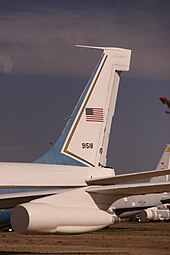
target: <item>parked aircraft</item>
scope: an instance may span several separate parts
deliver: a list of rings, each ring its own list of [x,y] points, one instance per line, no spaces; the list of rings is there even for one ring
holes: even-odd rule
[[[165,216],[167,220],[167,215],[170,215],[170,214],[166,213],[165,212],[163,204],[170,200],[170,193],[164,192],[165,193],[155,194],[150,194],[134,196],[125,197],[114,202],[109,209],[110,213],[115,213],[119,218],[124,219],[132,219],[136,218],[144,220],[153,220],[158,220],[158,217],[162,220],[164,216]],[[158,164],[156,168],[156,170],[160,169],[164,170],[165,169],[170,169],[170,145],[168,144],[165,149]],[[155,177],[150,179],[150,183],[154,183],[169,182],[170,180],[169,175],[164,175],[166,176]],[[167,212],[170,209],[166,208]],[[162,208],[164,209],[159,209]]]
[[[170,219],[170,215],[169,204],[167,205],[159,205],[155,207],[148,208],[140,212],[140,214],[138,220],[140,221],[144,221],[144,222],[149,220],[150,221],[169,221]]]
[[[0,194],[0,209],[13,208],[10,221],[13,229],[20,233],[82,233],[101,229],[114,223],[115,217],[108,213],[107,211],[111,204],[119,198],[132,195],[170,191],[170,185],[168,182],[164,183],[147,183],[121,184],[129,181],[163,175],[170,174],[169,169],[128,174],[116,175],[113,169],[104,167],[107,160],[106,158],[112,119],[115,111],[115,107],[121,72],[129,70],[131,51],[126,49],[118,48],[92,47],[87,47],[103,50],[103,53],[97,65],[61,135],[54,145],[43,155],[33,163],[0,163],[0,187],[5,190],[13,187],[13,193]],[[19,192],[14,192],[14,188],[20,189]],[[25,191],[26,188],[37,190]]]

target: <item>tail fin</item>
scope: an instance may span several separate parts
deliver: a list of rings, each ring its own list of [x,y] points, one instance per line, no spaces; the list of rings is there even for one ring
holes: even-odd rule
[[[120,72],[129,70],[131,51],[126,49],[116,48],[108,48],[85,46],[80,46],[78,47],[94,48],[103,50],[103,53],[97,65],[78,102],[63,132],[60,137],[52,147],[43,155],[34,162],[42,163],[70,165],[89,166],[97,166],[106,164],[106,157],[112,119],[114,114],[120,77]]]
[[[167,145],[158,164],[156,168],[157,169],[162,169],[162,170],[166,169],[170,169],[170,144],[167,144]],[[164,175],[166,176],[154,177],[150,179],[150,182],[154,183],[158,182],[156,183],[161,182],[170,181],[170,179],[169,175]]]

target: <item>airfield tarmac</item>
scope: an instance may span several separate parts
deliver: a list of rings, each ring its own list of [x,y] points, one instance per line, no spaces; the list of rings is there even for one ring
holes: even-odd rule
[[[76,235],[21,235],[14,232],[0,232],[0,255],[37,255],[48,254],[52,255],[59,254],[78,254],[89,255],[94,254],[129,255],[159,255],[170,254],[170,222],[145,223],[131,222],[123,222],[113,225],[111,228],[86,234]]]

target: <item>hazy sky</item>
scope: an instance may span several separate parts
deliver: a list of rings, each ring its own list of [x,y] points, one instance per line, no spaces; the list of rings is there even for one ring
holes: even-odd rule
[[[164,144],[170,143],[170,115],[165,114],[166,107],[159,102],[159,97],[163,96],[170,97],[170,1],[165,0],[47,0],[0,0],[0,7],[0,135],[0,161],[32,161],[50,147],[49,143],[57,138],[66,124],[63,119],[70,115],[84,87],[100,56],[100,52],[76,48],[74,44],[85,44],[89,45],[123,47],[132,49],[131,71],[127,73],[123,73],[121,81],[116,111],[111,135],[108,159],[108,164],[114,167],[118,173],[151,169],[155,167],[164,148]]]

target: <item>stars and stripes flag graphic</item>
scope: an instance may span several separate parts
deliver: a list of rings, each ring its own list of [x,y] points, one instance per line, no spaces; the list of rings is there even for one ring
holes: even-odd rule
[[[86,110],[86,121],[95,122],[103,122],[104,117],[103,112],[103,108],[88,108],[84,109]]]

